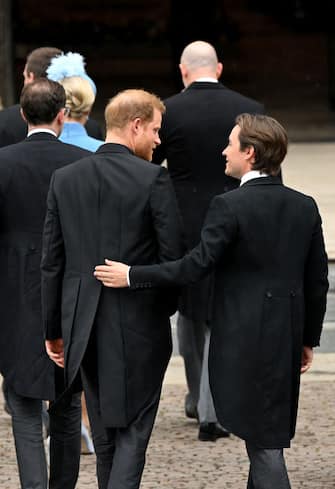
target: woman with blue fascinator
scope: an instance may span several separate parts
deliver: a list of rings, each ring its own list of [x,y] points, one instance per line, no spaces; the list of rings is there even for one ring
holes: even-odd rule
[[[66,116],[63,130],[59,138],[62,142],[73,144],[94,152],[104,143],[104,141],[90,137],[87,133],[85,126],[95,100],[96,91],[96,87],[93,81],[86,73],[83,58],[80,54],[69,52],[69,53],[58,56],[53,59],[47,71],[48,78],[58,82],[64,87],[66,94],[66,106],[68,113]]]
[[[64,87],[66,95],[66,108],[68,112],[65,117],[65,121],[62,132],[59,138],[62,142],[73,144],[91,151],[94,152],[104,143],[104,141],[96,139],[88,135],[85,126],[91,110],[95,97],[90,84],[87,80],[78,76],[71,77],[67,77],[58,82]]]

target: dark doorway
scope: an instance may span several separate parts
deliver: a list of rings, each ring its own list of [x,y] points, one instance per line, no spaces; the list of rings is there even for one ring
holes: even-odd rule
[[[334,120],[332,86],[334,79],[334,63],[330,51],[334,52],[334,42],[327,20],[329,13],[325,5],[307,0],[283,0],[279,2],[270,2],[263,0],[208,0],[199,7],[195,1],[157,0],[98,0],[94,3],[90,0],[75,0],[70,3],[64,0],[51,0],[44,4],[35,0],[13,0],[16,94],[20,92],[22,84],[22,72],[26,54],[36,47],[49,45],[59,47],[65,51],[77,51],[84,55],[87,63],[87,71],[97,84],[98,92],[93,115],[102,121],[104,107],[108,99],[120,89],[131,87],[141,87],[155,92],[164,98],[181,89],[177,64],[184,45],[193,40],[201,39],[213,42],[224,65],[223,83],[234,89],[264,102],[268,112],[287,125],[294,139],[333,139],[335,132]]]

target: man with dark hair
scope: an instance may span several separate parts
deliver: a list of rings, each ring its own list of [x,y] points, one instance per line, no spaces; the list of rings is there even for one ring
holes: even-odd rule
[[[55,82],[52,83],[44,77],[32,85],[33,86],[27,85],[23,88],[20,99],[20,103],[23,119],[27,121],[28,125],[35,126],[43,124],[51,124],[55,119],[58,113],[63,109],[65,109],[64,88]]]
[[[0,147],[2,147],[22,141],[27,136],[27,125],[20,115],[20,105],[17,104],[4,109],[0,113]],[[51,63],[52,59],[62,54],[60,49],[53,47],[42,47],[34,50],[28,55],[23,73],[24,81],[24,86],[38,78],[47,77],[47,70]],[[102,133],[100,128],[96,121],[89,118],[85,127],[89,135],[98,139],[103,139]]]
[[[37,78],[47,78],[47,70],[49,66],[52,59],[62,54],[62,52],[60,49],[53,47],[42,47],[34,50],[27,56],[26,62],[23,74],[25,85],[31,82]]]
[[[146,450],[156,416],[164,374],[171,354],[172,346],[169,316],[175,312],[177,298],[170,292],[169,296],[155,291],[132,293],[107,289],[94,279],[93,272],[97,258],[102,261],[112,250],[121,258],[134,263],[156,263],[181,256],[179,213],[173,189],[165,169],[148,163],[152,157],[153,149],[160,143],[159,130],[165,106],[158,97],[143,90],[124,90],[111,99],[105,110],[107,130],[106,144],[100,147],[95,154],[73,165],[55,172],[51,181],[45,225],[42,264],[42,292],[43,314],[50,357],[59,365],[65,365],[65,377],[70,387],[79,370],[81,371],[97,460],[98,489],[138,489],[144,467]]]
[[[184,232],[187,248],[191,249],[198,243],[202,226],[211,200],[215,195],[232,190],[238,186],[238,180],[224,174],[221,151],[222,145],[227,140],[237,115],[243,112],[264,113],[264,107],[258,102],[225,87],[219,80],[224,66],[218,60],[216,51],[212,45],[203,41],[196,41],[187,45],[181,54],[179,68],[185,90],[165,100],[167,110],[163,118],[160,134],[162,143],[154,153],[153,161],[160,164],[165,159],[176,193],[184,227]],[[179,349],[184,361],[188,392],[185,399],[185,412],[188,417],[197,417],[200,423],[198,436],[201,441],[211,441],[230,435],[217,422],[208,380],[208,349],[211,323],[210,310],[213,282],[213,276],[208,276],[203,280],[183,288],[178,310],[177,329]]]
[[[63,402],[62,409],[50,409],[50,481],[48,486],[47,471],[42,432],[42,400],[53,400],[63,389],[63,370],[54,366],[45,350],[41,313],[40,270],[42,232],[46,209],[46,199],[51,175],[57,169],[88,155],[88,151],[60,142],[58,138],[63,126],[65,114],[65,91],[60,84],[41,77],[24,86],[21,97],[21,112],[28,125],[28,136],[24,141],[0,149],[0,302],[1,325],[0,336],[0,370],[6,385],[6,398],[12,421],[21,486],[24,489],[74,489],[77,480],[79,468],[81,435],[81,396],[79,392],[69,397],[68,403]]]
[[[278,176],[287,148],[287,135],[282,126],[274,119],[260,115],[243,114],[238,117],[229,138],[229,143],[223,153],[226,157],[226,174],[242,180],[239,188],[213,198],[202,232],[200,243],[181,260],[160,265],[130,267],[112,262],[97,267],[95,276],[107,286],[128,286],[127,273],[133,289],[191,283],[199,279],[211,270],[214,270],[215,282],[209,360],[210,382],[218,420],[233,433],[245,440],[250,463],[248,489],[289,489],[290,485],[283,455],[283,448],[289,447],[295,432],[300,380],[300,375],[311,366],[314,346],[319,346],[328,288],[327,262],[320,217],[316,203],[312,198],[284,186]]]

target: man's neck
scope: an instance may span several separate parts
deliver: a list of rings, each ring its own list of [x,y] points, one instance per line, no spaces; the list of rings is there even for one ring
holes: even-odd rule
[[[189,74],[187,78],[187,79],[184,80],[185,84],[185,88],[186,88],[191,84],[198,81],[207,81],[218,82],[218,80],[215,74],[216,73],[210,73],[206,71],[198,71],[195,73]]]
[[[252,179],[264,177],[268,177],[269,175],[265,173],[260,173],[260,171],[256,170],[253,170],[246,172],[241,178],[240,186]]]
[[[28,131],[27,135],[28,137],[34,134],[39,133],[46,133],[51,134],[58,138],[59,134],[59,131],[58,133],[56,132],[54,127],[46,126],[38,125],[40,126],[28,126]]]
[[[107,131],[106,136],[105,142],[107,143],[111,143],[118,144],[125,146],[132,150],[133,150],[133,145],[130,136],[126,136],[122,134],[119,134],[118,131]]]

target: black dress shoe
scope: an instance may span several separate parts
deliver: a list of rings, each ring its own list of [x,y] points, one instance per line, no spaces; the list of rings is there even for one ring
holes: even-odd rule
[[[230,436],[230,433],[218,423],[200,423],[198,438],[201,441],[210,441],[214,442],[219,438],[226,438]]]

